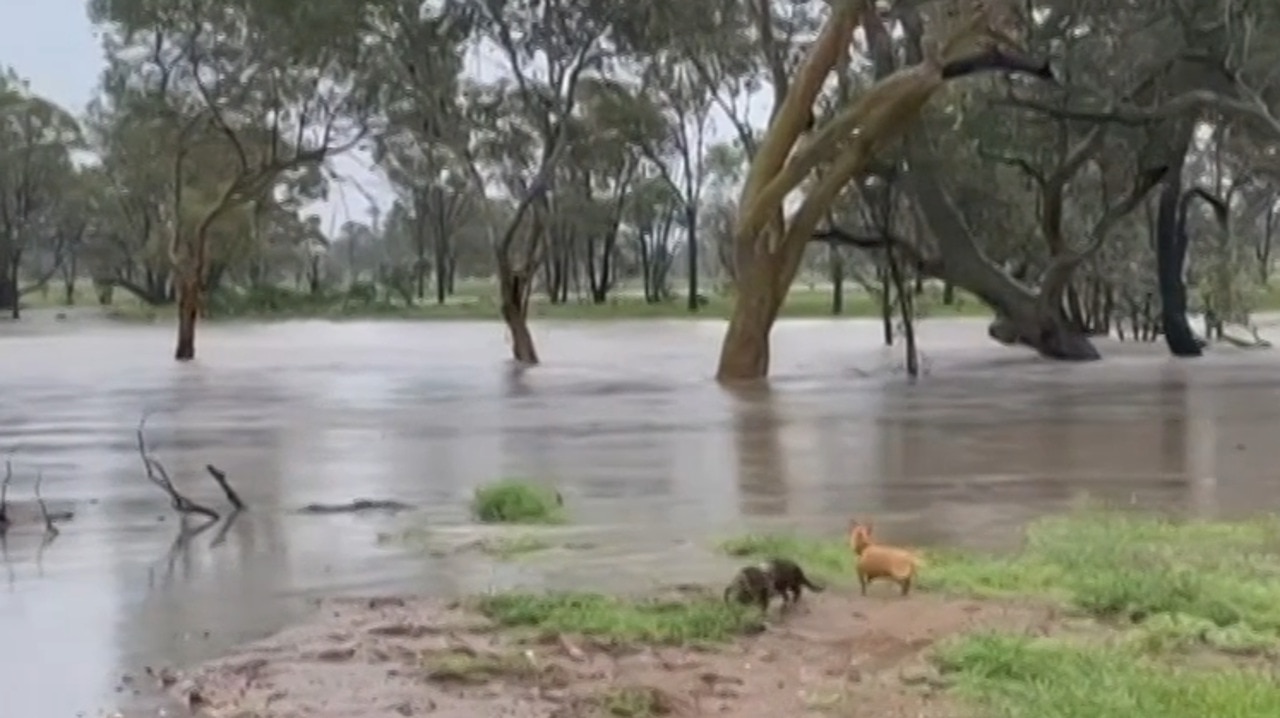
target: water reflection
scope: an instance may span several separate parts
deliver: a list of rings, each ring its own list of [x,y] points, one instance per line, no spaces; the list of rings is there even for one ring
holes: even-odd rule
[[[537,327],[547,365],[525,372],[507,365],[500,328],[491,324],[297,323],[263,326],[212,325],[203,336],[201,362],[182,367],[169,361],[169,327],[122,327],[0,337],[0,451],[20,447],[11,501],[26,500],[36,468],[46,472],[45,495],[56,505],[74,504],[78,516],[42,554],[39,528],[12,530],[5,540],[5,590],[0,592],[1,692],[14,715],[68,715],[100,708],[118,674],[157,662],[193,662],[279,628],[319,594],[424,591],[458,594],[507,585],[641,588],[656,580],[701,580],[722,566],[704,550],[709,541],[745,524],[838,533],[850,515],[871,516],[895,541],[999,546],[1028,519],[1090,497],[1202,514],[1236,515],[1275,507],[1280,493],[1273,476],[1280,416],[1280,363],[1273,354],[1220,351],[1195,362],[1172,362],[1158,348],[1106,346],[1107,362],[1059,366],[986,343],[980,322],[924,322],[920,339],[932,359],[932,375],[918,385],[865,370],[888,364],[875,322],[786,322],[775,332],[778,381],[770,388],[729,394],[708,381],[722,328],[718,323],[562,324]],[[470,552],[427,556],[379,546],[378,534],[425,526],[461,543],[477,537],[465,509],[473,487],[502,475],[554,481],[570,503],[575,525],[562,529],[564,539],[593,547],[544,564],[502,568]],[[192,498],[223,508],[226,502],[203,468],[210,461],[226,471],[251,507],[221,538],[210,530],[169,554],[178,529],[164,496],[144,479],[132,432],[145,411],[153,450]],[[361,497],[395,499],[423,507],[405,516],[299,515],[299,506]]]
[[[766,386],[752,389],[742,389],[731,392],[733,433],[737,467],[738,506],[742,515],[768,517],[785,516],[789,511],[791,494],[789,485],[788,456],[799,452],[785,450],[782,438],[784,422],[773,390]],[[804,427],[793,421],[788,423],[792,436],[805,436]],[[792,444],[791,449],[805,450]]]

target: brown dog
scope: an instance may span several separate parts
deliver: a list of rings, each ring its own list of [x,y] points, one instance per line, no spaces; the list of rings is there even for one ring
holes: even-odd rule
[[[872,525],[851,521],[849,543],[857,558],[856,569],[861,586],[862,595],[866,595],[868,583],[881,578],[887,578],[898,584],[904,597],[909,593],[921,560],[912,552],[907,550],[875,543],[872,534]]]

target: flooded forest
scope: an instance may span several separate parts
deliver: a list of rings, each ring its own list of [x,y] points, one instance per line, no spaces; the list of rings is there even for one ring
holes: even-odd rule
[[[1274,479],[1280,423],[1280,295],[1272,249],[1280,214],[1280,88],[1274,70],[1280,9],[1260,0],[893,0],[761,1],[363,0],[306,3],[91,0],[85,6],[105,62],[88,107],[68,107],[13,66],[0,73],[0,500],[0,695],[23,716],[516,716],[566,718],[732,715],[1127,718],[1137,705],[1153,716],[1271,718],[1280,704],[1280,485]],[[796,561],[817,588],[784,608],[737,605],[723,587],[745,563]],[[874,550],[898,550],[919,575],[912,591],[861,583],[869,559],[850,531],[873,526]]]

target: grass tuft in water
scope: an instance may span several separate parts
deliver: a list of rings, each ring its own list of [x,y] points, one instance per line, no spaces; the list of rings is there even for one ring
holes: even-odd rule
[[[1134,718],[1139,715],[1166,718],[1271,718],[1280,712],[1280,684],[1262,673],[1245,670],[1198,671],[1164,665],[1124,646],[1095,646],[1075,645],[1056,640],[986,634],[967,637],[943,646],[935,656],[940,668],[949,675],[958,694],[991,710],[988,714],[1012,718]]]
[[[560,495],[554,489],[535,483],[519,480],[507,479],[476,489],[472,505],[472,512],[477,520],[486,523],[555,524],[564,523],[566,519]]]
[[[479,612],[503,626],[535,629],[539,632],[591,636],[615,642],[678,645],[722,643],[761,629],[761,618],[757,611],[723,601],[709,595],[677,599],[623,598],[591,593],[505,593],[477,598],[476,607]]]

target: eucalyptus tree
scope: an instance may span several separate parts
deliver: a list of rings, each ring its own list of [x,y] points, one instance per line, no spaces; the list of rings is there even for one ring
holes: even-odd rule
[[[458,263],[457,241],[461,229],[474,218],[478,201],[487,189],[475,180],[470,154],[473,132],[461,102],[460,84],[465,52],[474,39],[476,8],[468,2],[450,2],[427,6],[417,0],[369,0],[372,22],[378,38],[376,61],[369,64],[366,71],[374,82],[386,78],[381,105],[387,120],[387,131],[378,138],[376,157],[398,194],[411,247],[414,293],[420,301],[425,298],[428,273],[433,272],[436,303],[444,304],[452,292]]]
[[[196,323],[204,308],[212,256],[220,237],[235,236],[228,225],[247,222],[254,206],[275,199],[280,185],[315,170],[332,156],[356,147],[368,136],[377,113],[378,86],[361,74],[375,46],[364,5],[332,1],[308,3],[182,0],[91,0],[89,15],[104,35],[108,58],[106,112],[126,114],[148,129],[155,148],[168,162],[167,197],[159,216],[175,287],[179,321],[175,359],[194,359]]]
[[[1054,14],[1076,20],[1063,29],[1095,34],[1112,40],[1098,43],[1099,59],[1123,70],[1091,79],[1085,92],[1067,101],[1019,98],[1021,107],[1055,117],[1145,130],[1150,141],[1143,148],[1144,161],[1152,172],[1161,171],[1155,237],[1162,332],[1173,355],[1198,356],[1202,350],[1187,321],[1188,295],[1183,277],[1187,258],[1186,213],[1193,200],[1204,199],[1224,222],[1231,209],[1225,199],[1199,186],[1186,187],[1186,170],[1197,127],[1213,125],[1237,135],[1238,146],[1249,145],[1254,162],[1265,167],[1280,151],[1280,123],[1277,119],[1280,89],[1274,68],[1277,58],[1274,39],[1280,34],[1280,7],[1256,0],[1164,0],[1152,3],[1101,5],[1079,1],[1052,8]]]
[[[885,149],[911,127],[926,103],[948,80],[986,69],[1009,69],[1044,75],[1044,65],[1027,60],[1017,38],[1024,32],[1017,4],[998,0],[958,2],[934,21],[920,61],[882,78],[810,133],[814,104],[828,77],[846,58],[855,28],[886,34],[875,4],[866,0],[832,2],[826,20],[784,92],[767,131],[758,143],[745,181],[734,233],[738,297],[723,344],[717,374],[721,381],[758,380],[769,372],[769,334],[813,234],[849,181],[866,175],[878,150]],[[796,210],[786,213],[783,202],[820,164],[825,167]]]
[[[73,204],[76,195],[71,190],[77,179],[71,151],[83,147],[81,128],[74,116],[51,101],[31,91],[29,84],[9,69],[0,74],[0,308],[8,309],[15,319],[20,317],[20,296],[44,285],[60,266],[72,241],[78,241],[78,235],[70,238],[67,221],[83,222],[81,209]],[[22,273],[27,261],[37,259],[35,271],[38,276],[34,284],[24,285]],[[81,215],[67,217],[68,212]]]

